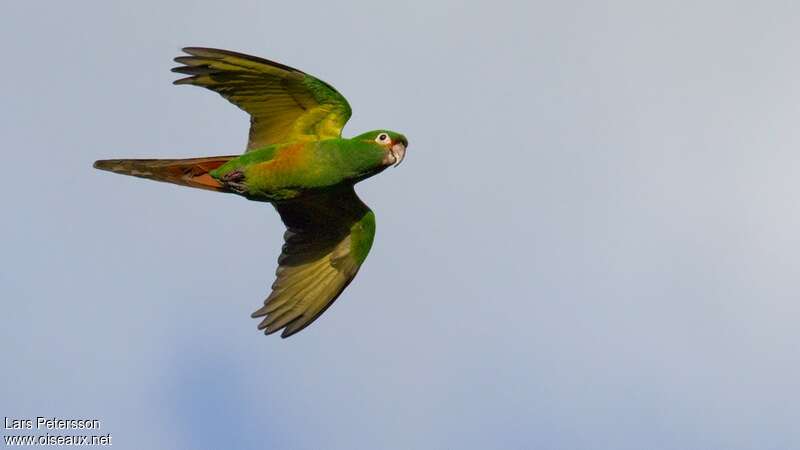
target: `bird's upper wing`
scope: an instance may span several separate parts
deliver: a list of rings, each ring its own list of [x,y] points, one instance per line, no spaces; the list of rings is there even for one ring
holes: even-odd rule
[[[358,198],[351,185],[298,200],[276,203],[275,206],[287,228],[284,238],[285,243],[278,261],[277,278],[272,287],[272,291],[260,309],[253,313],[253,318],[265,316],[259,327],[269,334],[285,328],[281,336],[285,338],[305,328],[327,309],[354,278],[371,247],[375,230],[374,213]]]
[[[261,58],[224,50],[205,48],[189,47],[182,50],[191,56],[176,56],[175,61],[183,65],[171,70],[191,76],[174,81],[175,84],[189,84],[205,87],[218,93],[251,115],[251,125],[247,150],[259,149],[269,145],[290,142],[304,135],[314,136],[318,139],[339,137],[344,126],[351,114],[351,109],[345,98],[331,86],[323,81],[296,69]]]

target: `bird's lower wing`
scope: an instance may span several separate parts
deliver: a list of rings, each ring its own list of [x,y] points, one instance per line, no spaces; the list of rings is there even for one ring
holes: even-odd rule
[[[374,213],[357,197],[351,185],[300,199],[277,203],[275,206],[287,228],[284,238],[285,243],[278,261],[277,278],[272,286],[272,291],[260,309],[253,313],[253,317],[264,317],[258,328],[270,334],[284,328],[281,336],[285,338],[300,331],[316,319],[334,302],[355,276],[371,248],[375,230]]]

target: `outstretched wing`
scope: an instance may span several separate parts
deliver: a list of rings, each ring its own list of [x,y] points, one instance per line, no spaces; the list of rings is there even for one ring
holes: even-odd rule
[[[258,149],[273,144],[291,142],[305,135],[311,135],[318,139],[339,137],[344,126],[351,114],[351,109],[345,98],[331,86],[323,81],[296,69],[264,59],[234,52],[210,48],[188,47],[182,50],[191,56],[176,56],[175,61],[184,65],[171,70],[191,76],[174,81],[175,84],[187,84],[205,87],[218,93],[249,114],[251,121],[247,151]]]
[[[281,336],[285,338],[305,328],[325,311],[336,299],[353,279],[370,250],[375,232],[374,214],[357,196],[352,187],[350,186],[303,199],[277,203],[275,206],[287,228],[284,238],[285,243],[278,261],[277,278],[272,287],[272,291],[261,308],[253,313],[252,317],[264,317],[258,328],[269,334],[285,328]]]

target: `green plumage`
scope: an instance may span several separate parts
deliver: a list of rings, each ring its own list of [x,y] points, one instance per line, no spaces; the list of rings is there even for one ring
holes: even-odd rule
[[[204,189],[238,194],[252,200],[271,202],[287,227],[272,292],[252,317],[264,317],[258,327],[269,334],[283,329],[282,337],[287,337],[305,328],[327,309],[353,279],[369,253],[375,234],[375,215],[354,193],[353,184],[402,162],[408,142],[403,135],[387,130],[374,130],[349,139],[341,138],[341,131],[352,112],[345,98],[330,85],[298,70],[272,61],[224,50],[190,47],[183,50],[190,55],[174,58],[183,65],[172,70],[189,76],[174,83],[202,86],[218,93],[252,116],[247,151],[239,156],[222,156],[181,160],[103,160],[95,162],[95,167],[113,172]]]
[[[216,179],[223,181],[234,172],[241,172],[246,183],[245,190],[240,193],[252,199],[270,201],[291,199],[303,194],[305,191],[333,186],[350,181],[355,182],[380,172],[387,167],[381,163],[385,157],[385,149],[371,140],[333,138],[319,141],[311,140],[293,143],[272,145],[261,149],[251,151],[228,162],[210,173]],[[372,134],[377,135],[381,131],[377,131]]]

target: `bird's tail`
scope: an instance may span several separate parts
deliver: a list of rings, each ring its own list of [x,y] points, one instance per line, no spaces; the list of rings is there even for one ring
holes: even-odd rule
[[[228,192],[227,188],[211,176],[209,172],[219,167],[236,156],[215,156],[211,157],[184,159],[125,159],[99,160],[94,163],[95,168],[112,172],[203,189],[224,192]]]

